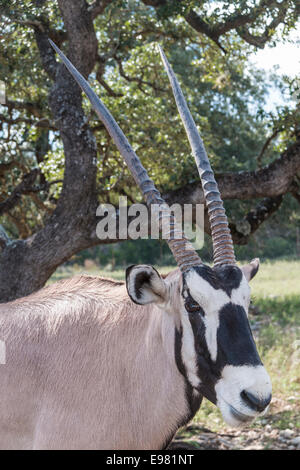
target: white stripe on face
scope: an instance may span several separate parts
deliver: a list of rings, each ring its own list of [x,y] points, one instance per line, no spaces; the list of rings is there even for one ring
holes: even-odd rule
[[[248,313],[247,311],[249,306],[251,293],[251,290],[249,285],[243,273],[243,275],[240,284],[238,288],[232,290],[231,295],[231,300],[235,305],[239,305],[243,307],[245,309],[246,313]]]
[[[217,357],[217,332],[219,325],[219,312],[222,307],[231,301],[231,300],[227,293],[220,289],[213,288],[210,283],[203,279],[198,273],[192,270],[187,274],[186,281],[191,295],[196,302],[201,306],[205,313],[205,315],[202,319],[205,325],[205,337],[208,350],[213,361],[215,361]]]
[[[193,387],[198,387],[201,382],[197,374],[197,368],[196,353],[194,345],[194,336],[191,324],[188,317],[188,315],[185,311],[181,318],[182,324],[182,350],[181,348],[182,359],[185,366],[188,379],[190,383]]]

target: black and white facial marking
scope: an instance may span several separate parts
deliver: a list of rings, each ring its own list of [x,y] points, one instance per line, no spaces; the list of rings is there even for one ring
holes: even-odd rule
[[[213,269],[204,265],[192,268],[183,275],[183,287],[182,294],[184,305],[184,310],[181,317],[182,325],[182,360],[185,366],[187,377],[191,385],[219,407],[226,422],[231,425],[236,425],[250,420],[265,411],[271,399],[271,385],[269,377],[261,361],[257,351],[248,321],[247,314],[250,301],[250,289],[248,282],[258,270],[258,261],[254,260],[250,265],[241,269],[236,266],[225,266]]]
[[[250,264],[241,268],[234,266],[225,266],[213,269],[204,265],[193,267],[182,275],[182,282],[166,282],[152,266],[145,265],[131,266],[126,270],[126,285],[129,296],[136,303],[142,305],[154,303],[174,319],[175,339],[174,354],[178,370],[185,377],[187,398],[190,408],[190,418],[200,406],[202,394],[219,407],[226,422],[231,425],[237,425],[251,420],[266,410],[271,398],[271,385],[269,377],[259,357],[252,335],[247,316],[250,299],[250,289],[248,282],[258,271],[258,260],[253,260]]]

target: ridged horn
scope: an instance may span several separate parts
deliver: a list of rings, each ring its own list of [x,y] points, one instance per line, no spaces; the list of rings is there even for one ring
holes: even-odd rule
[[[155,204],[159,205],[159,222],[160,228],[165,221],[169,221],[169,230],[166,234],[168,244],[178,265],[182,272],[187,271],[190,267],[202,264],[202,262],[198,255],[177,224],[175,218],[162,198],[159,191],[156,188],[124,134],[106,107],[98,97],[85,79],[54,43],[49,39],[50,44],[59,55],[62,61],[89,99],[93,107],[100,119],[103,123],[125,161],[136,183],[140,188],[148,206]]]
[[[188,107],[177,79],[160,45],[158,45],[159,49],[173,92],[179,113],[183,122],[192,150],[193,155],[195,159],[200,177],[207,207],[213,244],[213,248],[214,266],[228,264],[232,265],[236,264],[232,239],[227,218],[221,197],[204,145]]]

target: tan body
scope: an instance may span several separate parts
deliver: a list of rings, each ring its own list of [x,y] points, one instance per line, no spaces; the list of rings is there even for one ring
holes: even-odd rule
[[[6,343],[6,365],[0,365],[0,449],[159,449],[170,439],[181,421],[188,414],[184,381],[175,364],[174,347],[174,319],[154,305],[142,306],[136,305],[128,298],[124,284],[98,278],[82,277],[57,283],[25,298],[0,306],[0,339]]]

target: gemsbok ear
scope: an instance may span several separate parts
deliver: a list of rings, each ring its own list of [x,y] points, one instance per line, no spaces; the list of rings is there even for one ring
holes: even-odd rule
[[[259,258],[254,258],[250,263],[246,265],[241,267],[241,269],[243,272],[248,282],[255,276],[258,271],[260,262]]]
[[[132,265],[126,269],[126,285],[128,294],[132,301],[140,305],[145,305],[151,303],[161,303],[165,301],[167,289],[164,281],[154,267],[147,265]]]

